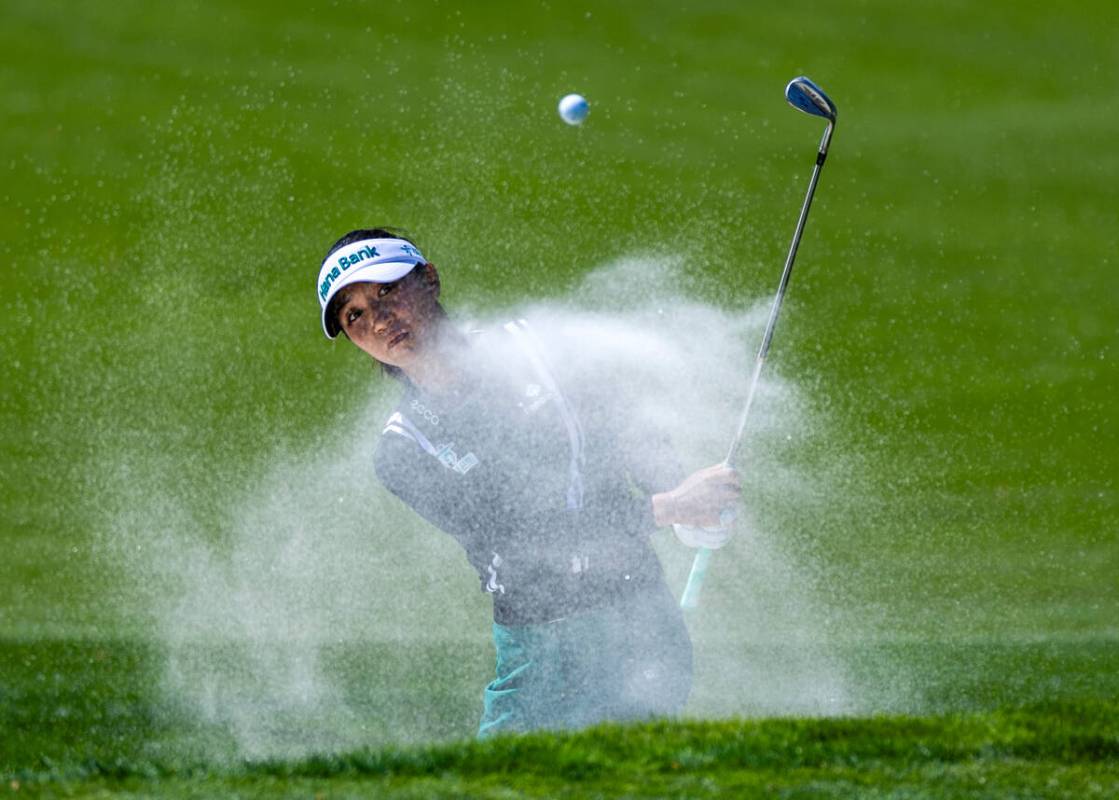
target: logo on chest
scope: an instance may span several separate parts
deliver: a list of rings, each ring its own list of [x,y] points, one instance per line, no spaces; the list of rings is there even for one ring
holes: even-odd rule
[[[516,404],[526,414],[533,414],[555,397],[554,393],[548,392],[539,384],[533,383],[528,383],[525,388],[522,400]]]
[[[462,456],[458,456],[453,449],[454,441],[438,446],[433,454],[445,467],[457,473],[465,475],[474,467],[481,462],[471,451]]]

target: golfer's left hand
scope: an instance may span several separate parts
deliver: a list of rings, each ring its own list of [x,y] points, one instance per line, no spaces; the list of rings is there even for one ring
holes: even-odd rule
[[[691,474],[681,484],[671,491],[654,495],[652,501],[657,524],[661,526],[672,524],[696,527],[729,527],[728,522],[733,522],[733,516],[740,499],[741,485],[737,470],[724,463],[719,463]]]

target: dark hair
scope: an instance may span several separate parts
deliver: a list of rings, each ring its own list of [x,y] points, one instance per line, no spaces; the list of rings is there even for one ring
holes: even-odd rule
[[[325,261],[337,250],[350,244],[367,239],[386,238],[395,238],[404,240],[418,247],[417,243],[402,229],[383,227],[360,229],[351,231],[340,238],[331,246],[323,260]],[[376,361],[383,373],[405,384],[410,383],[401,368]],[[337,294],[326,308],[326,318],[331,318],[337,311],[335,304]],[[339,332],[348,337],[343,328],[339,325]],[[414,269],[409,275],[416,274]]]
[[[327,259],[337,250],[349,244],[367,239],[384,238],[394,238],[406,241],[418,247],[417,243],[402,229],[377,227],[379,228],[353,230],[336,241],[330,248],[323,260]]]

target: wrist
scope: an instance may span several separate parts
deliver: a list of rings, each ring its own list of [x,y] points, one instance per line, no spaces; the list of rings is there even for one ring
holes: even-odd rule
[[[664,492],[653,495],[651,499],[655,524],[659,527],[667,527],[673,524],[676,518],[676,501],[671,492]]]

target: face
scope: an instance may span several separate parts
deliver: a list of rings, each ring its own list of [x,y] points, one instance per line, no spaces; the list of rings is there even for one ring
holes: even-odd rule
[[[400,280],[393,283],[355,283],[343,288],[334,302],[338,324],[353,343],[379,362],[406,369],[422,356],[425,348],[432,343],[443,315],[438,305],[439,281],[434,265],[428,264],[417,268]]]

